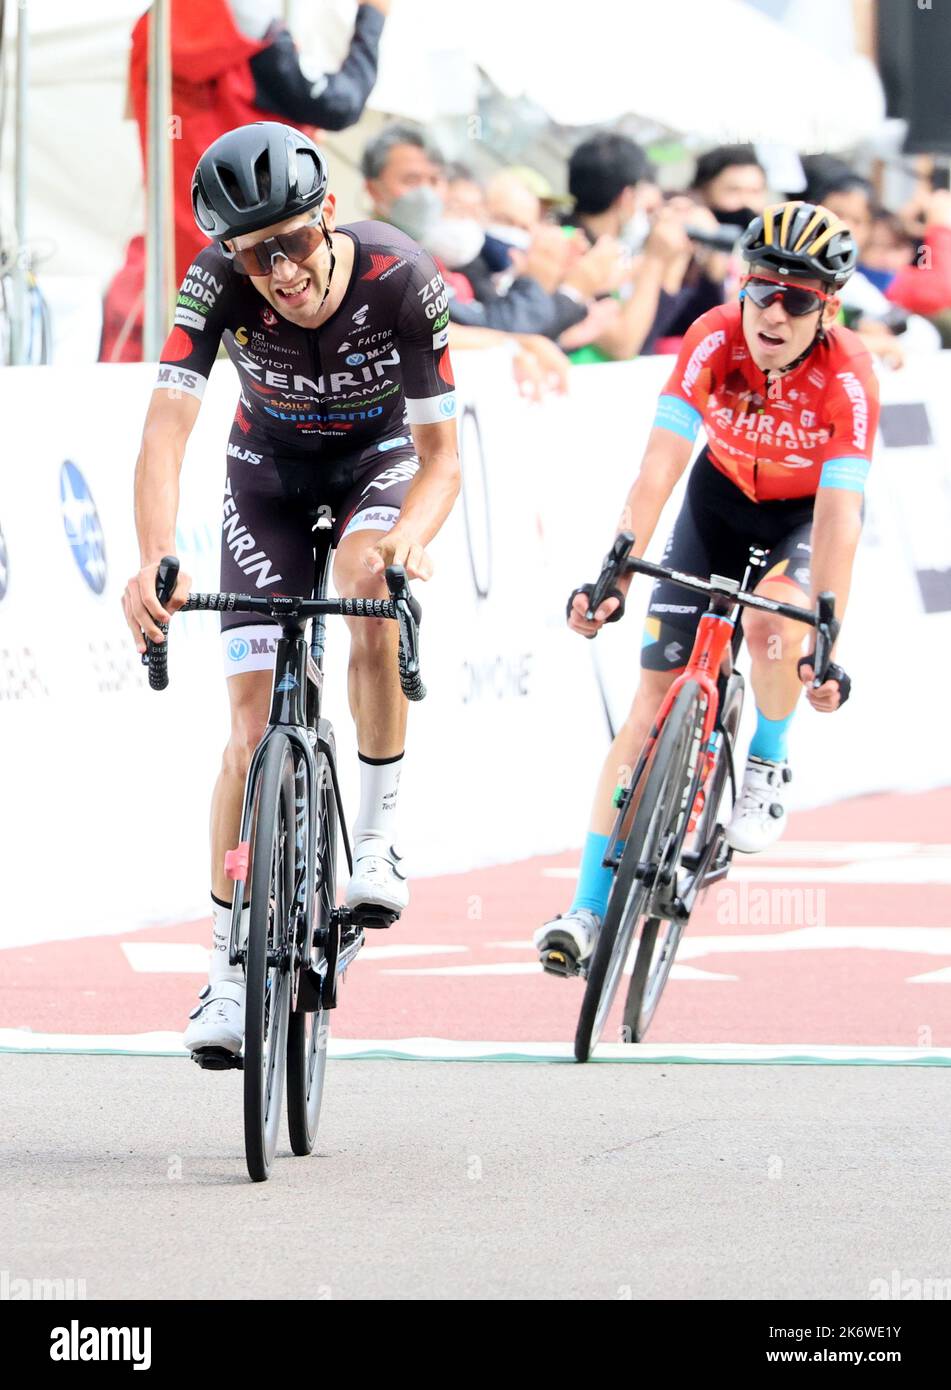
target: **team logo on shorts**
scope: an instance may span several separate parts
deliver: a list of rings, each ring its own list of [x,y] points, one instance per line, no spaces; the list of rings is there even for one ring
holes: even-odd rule
[[[249,654],[250,648],[248,641],[243,638],[238,637],[232,639],[228,645],[228,655],[229,659],[235,662],[240,662]]]

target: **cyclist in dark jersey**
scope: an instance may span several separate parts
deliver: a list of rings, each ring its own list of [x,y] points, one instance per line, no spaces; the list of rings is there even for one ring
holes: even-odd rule
[[[173,553],[180,464],[221,341],[239,372],[240,396],[227,448],[221,551],[222,590],[310,594],[313,582],[313,529],[332,518],[337,592],[364,597],[385,597],[384,567],[402,563],[409,577],[427,579],[433,570],[426,548],[450,512],[460,484],[445,285],[429,254],[390,225],[364,221],[337,228],[323,157],[311,140],[285,124],[258,122],[230,132],[211,144],[196,168],[192,191],[196,222],[214,242],[199,253],[183,281],[146,420],[136,476],[136,522],[143,568],[127,585],[123,607],[140,651],[166,617],[155,596],[155,573],[162,554]],[[212,899],[214,938],[209,981],[184,1038],[189,1049],[219,1045],[237,1053],[243,1038],[244,972],[227,964],[232,886],[224,871],[224,853],[236,842],[247,765],[267,722],[277,628],[265,620],[226,614],[221,627],[231,712],[231,732],[212,804]],[[396,624],[352,620],[349,689],[359,748],[362,799],[353,831],[354,870],[346,895],[347,906],[370,904],[398,913],[408,904],[407,874],[397,847],[396,815],[408,709],[397,679]],[[188,594],[190,577],[182,574],[167,611],[174,612]]]
[[[861,526],[864,483],[872,454],[878,415],[878,389],[868,352],[857,335],[834,324],[839,302],[835,294],[856,266],[856,245],[847,227],[825,208],[796,201],[768,208],[748,226],[739,247],[751,266],[737,303],[712,308],[691,326],[661,398],[639,475],[629,494],[620,529],[635,531],[637,555],[645,551],[664,505],[690,461],[700,425],[708,441],[691,469],[684,501],[663,558],[680,571],[742,577],[752,544],[767,551],[766,568],[755,592],[811,608],[825,588],[836,593],[838,618],[844,614]],[[573,974],[593,949],[610,892],[613,872],[601,866],[614,818],[613,792],[632,767],[669,685],[689,658],[703,606],[684,590],[659,580],[652,595],[642,645],[642,678],[635,700],[603,766],[573,906],[534,933],[543,964],[555,974]],[[726,837],[735,849],[751,853],[772,844],[784,829],[788,731],[803,684],[814,709],[832,712],[849,696],[849,680],[837,666],[818,690],[811,689],[812,667],[801,657],[806,628],[773,615],[745,612],[742,626],[751,658],[757,718],[743,783]],[[579,591],[568,612],[571,629],[589,637],[621,615],[630,578],[586,621],[587,597]]]

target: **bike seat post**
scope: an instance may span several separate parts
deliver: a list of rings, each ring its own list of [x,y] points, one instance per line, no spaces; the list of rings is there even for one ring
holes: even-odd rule
[[[333,520],[322,512],[314,528],[314,571],[313,598],[320,599],[326,597],[331,568],[333,552],[332,530]],[[312,619],[311,638],[311,656],[318,670],[322,670],[325,644],[326,615],[318,615]]]

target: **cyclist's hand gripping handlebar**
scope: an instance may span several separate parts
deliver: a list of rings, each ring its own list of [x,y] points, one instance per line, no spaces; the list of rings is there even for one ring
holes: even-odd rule
[[[148,666],[150,687],[155,690],[164,690],[168,685],[168,650],[167,641],[158,643],[146,638],[146,651],[142,656],[142,664]],[[156,594],[161,604],[165,607],[173,594],[177,583],[180,566],[179,560],[173,556],[165,556],[160,563],[156,575]],[[159,627],[166,639],[168,635],[168,625],[160,622]]]
[[[408,700],[417,701],[425,697],[426,690],[419,673],[419,654],[418,629],[421,616],[421,607],[412,594],[403,567],[394,565],[386,567],[385,576],[388,589],[395,606],[399,632],[399,670],[401,687]]]
[[[594,584],[586,584],[572,591],[567,603],[567,613],[570,618],[574,597],[583,593],[588,600],[588,608],[584,617],[591,622],[602,603],[609,597],[618,599],[618,607],[607,617],[606,622],[617,622],[623,616],[625,607],[624,596],[618,586],[619,581],[628,574],[628,560],[635,538],[631,532],[620,532],[616,538],[609,553],[604,558],[600,575]]]
[[[840,622],[834,617],[835,598],[833,593],[824,590],[817,599],[816,643],[813,652],[799,660],[798,668],[808,665],[813,669],[812,689],[818,689],[828,680],[834,680],[839,686],[839,708],[850,697],[851,681],[845,670],[831,660],[831,653],[840,629]]]

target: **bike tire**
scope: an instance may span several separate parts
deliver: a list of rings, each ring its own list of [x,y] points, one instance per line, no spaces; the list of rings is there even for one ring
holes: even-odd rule
[[[287,1112],[290,1143],[294,1155],[306,1156],[312,1153],[315,1145],[322,1101],[330,1027],[330,1012],[321,1006],[318,1010],[292,1012],[289,1019],[287,1053]],[[336,905],[336,874],[338,827],[338,812],[327,755],[319,750],[316,754],[317,780],[316,893],[313,925],[319,941],[324,928],[329,928],[330,916]],[[333,731],[328,721],[320,719],[319,736],[335,750]],[[315,965],[324,947],[313,947]]]
[[[250,912],[246,968],[246,1015],[244,1069],[244,1126],[246,1161],[252,1180],[265,1181],[269,1175],[280,1127],[291,986],[289,970],[290,922],[293,906],[295,862],[295,806],[294,761],[290,743],[283,733],[271,735],[258,776],[257,817],[250,881]]]
[[[623,1015],[624,1037],[634,1044],[643,1041],[654,1017],[673,964],[679,944],[687,925],[686,921],[651,917],[645,923],[640,935]],[[714,831],[727,776],[727,759],[721,743],[721,751],[707,784],[706,798],[695,841],[695,852],[701,855]],[[731,677],[720,714],[722,725],[732,742],[737,732],[743,701],[742,677]]]
[[[683,812],[684,778],[703,698],[699,684],[689,680],[678,693],[644,771],[644,789],[626,840],[589,972],[575,1037],[574,1054],[577,1062],[586,1062],[599,1041],[613,1004],[639,921],[644,915],[653,890],[653,882],[635,876],[639,864],[653,862],[672,821],[675,826]]]

